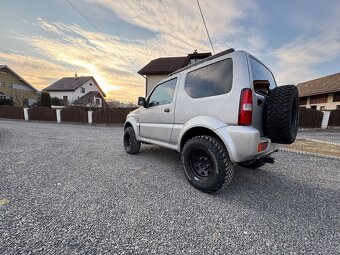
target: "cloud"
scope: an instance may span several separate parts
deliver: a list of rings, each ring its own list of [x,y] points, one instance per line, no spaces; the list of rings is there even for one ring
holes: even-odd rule
[[[211,50],[199,10],[195,0],[185,1],[178,0],[166,1],[151,0],[147,1],[121,1],[99,0],[86,0],[93,4],[99,4],[106,8],[111,9],[120,19],[137,26],[142,27],[158,34],[158,38],[151,41],[156,43],[161,52],[176,55],[190,52],[197,48],[200,51],[209,51]],[[242,26],[236,22],[246,16],[250,16],[250,11],[255,8],[255,4],[251,2],[237,1],[201,1],[200,3],[205,17],[206,22],[213,41],[222,35],[225,38],[236,35],[244,30]],[[226,46],[218,47],[218,51],[224,50]]]
[[[145,80],[136,72],[154,58],[169,56],[184,56],[196,49],[200,52],[207,52],[211,51],[197,4],[195,0],[185,1],[176,0],[170,1],[151,0],[147,1],[127,1],[87,0],[90,4],[99,5],[113,12],[123,21],[134,25],[152,31],[154,36],[144,39],[127,39],[86,29],[76,24],[67,24],[59,22],[53,22],[38,18],[35,25],[41,28],[42,33],[31,35],[15,33],[16,38],[24,42],[35,56],[30,58],[23,53],[11,53],[11,60],[8,59],[9,55],[3,55],[0,59],[4,59],[6,63],[13,63],[23,76],[39,88],[45,87],[59,78],[72,75],[76,72],[80,75],[93,75],[106,93],[110,97],[122,100],[133,99],[145,93]],[[216,51],[221,51],[232,46],[248,50],[254,53],[261,53],[266,45],[266,41],[255,27],[241,25],[241,21],[252,17],[257,7],[253,1],[205,1],[201,0],[200,2]],[[24,63],[20,58],[28,60]],[[90,6],[84,4],[82,8]],[[32,63],[36,63],[33,68]]]
[[[32,83],[36,82],[37,87],[47,86],[51,80],[71,75],[76,72],[80,75],[93,75],[109,97],[123,100],[135,98],[140,95],[144,95],[145,87],[145,80],[136,72],[154,58],[169,56],[184,56],[196,49],[201,52],[209,52],[210,48],[196,1],[121,1],[89,0],[90,3],[98,4],[113,11],[124,21],[149,30],[155,32],[156,35],[146,39],[128,39],[85,29],[75,24],[66,24],[59,22],[52,22],[39,18],[36,25],[46,32],[39,35],[27,35],[15,33],[16,37],[24,42],[37,54],[36,59],[40,58],[50,63],[55,63],[57,72],[53,68],[48,72],[51,77],[40,76],[35,72],[27,76],[32,79]],[[252,8],[251,4],[246,5],[238,4],[234,1],[223,1],[218,4],[207,1],[200,1],[212,37],[216,42],[216,49],[225,50],[226,37],[246,32],[234,23],[246,15],[246,11]],[[22,58],[19,53],[16,58]],[[222,33],[224,38],[219,38]],[[22,61],[29,60],[25,57]]]
[[[65,67],[58,65],[52,62],[47,61],[43,59],[19,53],[4,53],[0,52],[0,61],[7,65],[21,76],[27,81],[33,85],[39,90],[40,90],[48,86],[50,83],[63,76],[68,71],[65,71]]]
[[[292,83],[297,83],[316,78],[320,75],[315,68],[316,66],[327,62],[340,56],[340,34],[329,33],[327,34],[313,39],[307,38],[298,38],[287,44],[283,45],[283,46],[268,53],[270,59],[272,58],[274,74],[276,72],[276,78],[279,84]]]

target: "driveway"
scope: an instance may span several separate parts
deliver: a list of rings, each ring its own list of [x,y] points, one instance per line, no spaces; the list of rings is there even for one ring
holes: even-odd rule
[[[179,154],[156,146],[143,145],[140,154],[134,156],[126,154],[122,146],[122,127],[109,127],[0,120],[0,198],[3,202],[0,206],[0,254],[242,254],[338,254],[340,235],[339,213],[340,209],[340,161],[282,152],[275,154],[277,162],[273,165],[267,165],[256,171],[238,167],[232,185],[212,195],[205,194],[191,187],[183,175]]]

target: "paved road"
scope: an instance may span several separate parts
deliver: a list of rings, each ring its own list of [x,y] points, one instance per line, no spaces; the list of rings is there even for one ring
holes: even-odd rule
[[[298,134],[298,138],[310,138],[315,139],[332,142],[339,143],[340,143],[340,129],[335,129],[333,130],[309,130],[299,131]]]
[[[135,156],[127,155],[122,148],[122,129],[118,127],[107,127],[76,125],[66,125],[0,120],[0,199],[6,198],[10,203],[0,206],[0,254],[230,254],[338,254],[340,235],[339,231],[340,189],[339,161],[280,152],[276,154],[277,164],[267,165],[256,172],[242,168],[237,169],[232,185],[213,195],[204,194],[191,187],[183,177],[180,157],[177,153],[154,146],[143,146],[141,153]]]

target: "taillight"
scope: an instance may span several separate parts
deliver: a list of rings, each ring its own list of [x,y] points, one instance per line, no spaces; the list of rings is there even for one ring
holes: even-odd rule
[[[252,119],[253,104],[252,95],[252,91],[250,88],[246,88],[241,91],[241,96],[240,100],[239,113],[238,125],[244,126],[248,126],[251,125]]]

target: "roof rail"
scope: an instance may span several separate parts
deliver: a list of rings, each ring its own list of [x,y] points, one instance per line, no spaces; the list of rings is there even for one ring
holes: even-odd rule
[[[184,70],[188,69],[192,67],[200,64],[215,58],[231,53],[235,51],[233,48],[231,48],[226,50],[225,50],[209,57],[203,59],[190,65],[186,66],[171,73],[167,76],[170,76],[174,74],[178,73]]]

